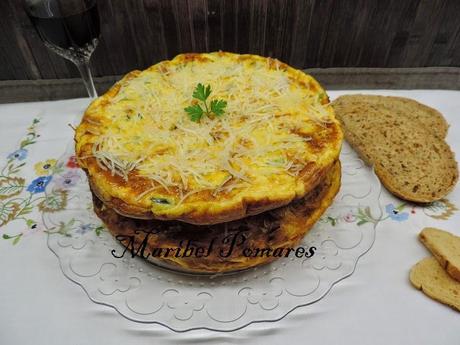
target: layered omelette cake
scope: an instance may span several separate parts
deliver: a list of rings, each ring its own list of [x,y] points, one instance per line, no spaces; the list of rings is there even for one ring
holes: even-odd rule
[[[214,225],[195,225],[177,221],[142,220],[123,216],[106,206],[93,194],[94,210],[110,231],[123,246],[152,262],[168,268],[174,268],[182,272],[207,273],[219,273],[243,270],[273,261],[278,258],[290,256],[305,235],[331,204],[340,187],[341,173],[340,162],[337,161],[321,182],[306,196],[283,207],[238,220]],[[185,249],[189,245],[193,248],[203,248],[202,255],[197,256],[196,252],[189,256],[184,256],[182,251],[179,256],[175,255],[176,248]],[[170,249],[169,255],[164,254]]]
[[[325,92],[313,78],[276,60],[250,55],[222,53],[186,54],[157,64],[144,71],[131,72],[104,95],[90,105],[76,131],[76,154],[80,166],[87,171],[90,183],[97,196],[121,214],[137,218],[171,220],[180,220],[195,224],[214,224],[242,218],[285,205],[295,199],[301,198],[315,187],[338,157],[342,140],[342,133]],[[192,121],[183,109],[194,104],[193,91],[198,83],[212,86],[212,98],[227,101],[226,113],[218,118],[204,117],[198,122]]]
[[[283,220],[284,224],[296,223],[296,226],[280,227],[280,238],[288,238],[287,243],[297,243],[330,203],[340,184],[340,170],[338,161],[343,135],[326,93],[312,77],[276,60],[257,56],[219,52],[206,54],[183,54],[169,61],[163,61],[143,71],[133,71],[112,87],[108,92],[91,103],[75,133],[77,161],[86,172],[95,202],[95,210],[114,234],[123,233],[139,227],[152,226],[160,230],[161,235],[152,236],[152,245],[190,236],[205,239],[222,231],[230,224],[257,224],[263,219],[269,222],[273,215],[300,204],[311,213],[307,218]],[[174,263],[187,269],[203,271],[222,271],[263,263],[256,260],[239,262],[237,259],[226,268],[215,260],[190,263]],[[171,222],[181,224],[183,229],[177,236],[167,229]],[[255,231],[252,236],[261,244],[269,242],[267,237]],[[290,235],[283,233],[289,228]]]

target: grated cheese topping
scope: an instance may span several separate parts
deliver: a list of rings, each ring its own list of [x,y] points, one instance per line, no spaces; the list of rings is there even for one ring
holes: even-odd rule
[[[307,163],[319,159],[307,148],[312,133],[330,120],[331,113],[321,101],[325,94],[311,91],[306,87],[299,88],[296,80],[292,80],[276,60],[266,59],[237,62],[232,58],[215,54],[205,54],[210,61],[189,61],[178,63],[174,60],[162,62],[140,73],[137,77],[122,84],[118,93],[105,108],[104,116],[108,120],[104,125],[88,122],[91,126],[89,132],[98,134],[92,145],[92,154],[101,168],[129,180],[132,173],[150,179],[151,186],[136,197],[142,199],[163,194],[172,195],[172,204],[178,205],[199,192],[208,191],[214,196],[250,186],[258,177],[282,174],[297,176]],[[199,123],[192,122],[183,108],[197,102],[191,96],[198,82],[212,87],[210,99],[225,99],[228,104],[224,114],[218,118],[202,117]]]

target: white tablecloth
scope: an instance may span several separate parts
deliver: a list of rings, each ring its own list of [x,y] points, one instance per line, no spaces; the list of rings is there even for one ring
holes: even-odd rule
[[[327,296],[311,306],[296,309],[281,321],[255,324],[234,332],[226,333],[199,330],[182,333],[176,333],[159,325],[135,323],[124,318],[111,308],[91,302],[81,287],[64,277],[59,267],[58,260],[46,245],[46,236],[39,223],[34,226],[32,220],[39,220],[39,211],[35,208],[21,219],[13,219],[0,227],[0,344],[237,344],[406,344],[460,344],[460,314],[449,308],[428,298],[409,284],[408,275],[410,268],[429,253],[417,240],[417,235],[424,226],[435,226],[460,235],[460,200],[460,186],[448,196],[444,209],[425,212],[420,208],[405,207],[406,219],[388,219],[378,225],[375,245],[360,260],[354,274],[335,285]],[[0,169],[4,167],[8,155],[16,150],[35,117],[40,119],[33,129],[38,141],[27,146],[27,157],[20,157],[25,164],[18,175],[29,183],[37,176],[34,167],[36,163],[59,157],[74,133],[68,125],[89,101],[85,99],[64,101],[0,105]],[[374,90],[361,92],[409,97],[441,110],[450,124],[447,141],[460,157],[460,92],[423,90],[405,91]],[[401,203],[384,191],[381,201],[382,205]],[[330,91],[331,99],[349,92]],[[20,239],[13,245],[15,235],[21,234]]]

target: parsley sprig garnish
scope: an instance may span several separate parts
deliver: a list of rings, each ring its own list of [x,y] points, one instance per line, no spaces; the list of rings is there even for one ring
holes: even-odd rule
[[[184,109],[187,113],[192,121],[199,122],[203,115],[211,116],[214,115],[218,117],[224,114],[227,103],[225,100],[213,99],[208,105],[207,101],[212,91],[210,85],[205,86],[199,82],[196,87],[194,91],[192,97],[202,102],[204,109],[200,104],[196,104],[185,108]]]

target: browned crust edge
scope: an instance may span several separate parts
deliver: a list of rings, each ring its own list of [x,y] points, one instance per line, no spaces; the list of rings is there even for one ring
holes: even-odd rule
[[[87,174],[89,185],[94,194],[110,208],[111,208],[121,215],[128,217],[142,219],[177,220],[197,225],[211,225],[231,221],[258,214],[287,205],[294,200],[299,198],[293,197],[289,199],[271,199],[247,200],[243,198],[240,203],[234,204],[232,208],[228,208],[223,212],[214,213],[209,210],[206,212],[200,212],[192,211],[185,213],[178,217],[164,217],[155,215],[149,210],[134,206],[118,198],[112,197],[110,199],[102,197],[104,194],[94,182],[89,174]],[[318,172],[312,176],[310,187],[307,191],[307,194],[317,186],[334,166],[334,164]]]
[[[325,179],[310,196],[305,197],[306,203],[300,206],[292,204],[266,213],[269,220],[271,212],[283,215],[280,221],[279,229],[280,232],[275,243],[271,242],[270,244],[272,248],[281,247],[287,248],[297,246],[302,239],[309,231],[332,203],[340,188],[341,182],[341,168],[340,163],[338,160]],[[240,258],[231,258],[224,260],[211,257],[205,260],[174,258],[175,259],[163,258],[146,259],[156,264],[161,263],[178,268],[183,271],[194,273],[219,273],[243,270],[260,265],[269,263],[277,259],[274,257],[251,257],[242,259]],[[117,216],[121,221],[116,221],[115,225],[105,217],[103,212],[95,205],[95,211],[105,224],[113,236],[122,235],[126,235],[126,230],[123,230],[123,226],[117,224],[123,224],[123,216]],[[151,246],[167,247],[172,244],[165,241],[158,241],[155,237],[151,237],[152,241],[147,244]],[[207,227],[200,229],[195,229],[195,231],[206,231]],[[140,245],[141,240],[137,238],[136,246]],[[255,217],[265,217],[265,213]],[[262,231],[257,228],[250,231]],[[130,230],[134,234],[135,228]]]
[[[424,245],[433,255],[438,261],[439,263],[446,272],[454,279],[460,282],[460,269],[459,269],[452,264],[447,258],[439,253],[430,243],[430,242],[425,235],[426,234],[422,231],[419,235],[419,239]]]

